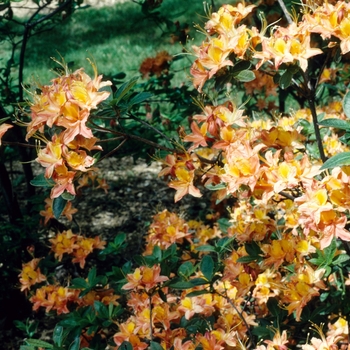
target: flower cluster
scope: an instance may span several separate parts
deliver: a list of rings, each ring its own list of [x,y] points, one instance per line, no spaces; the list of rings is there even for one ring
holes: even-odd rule
[[[66,191],[72,195],[76,194],[73,182],[80,172],[86,172],[92,169],[95,159],[86,152],[94,150],[103,150],[100,146],[96,145],[97,140],[87,125],[92,110],[96,109],[98,105],[109,97],[109,91],[98,91],[112,83],[108,81],[102,83],[102,76],[97,74],[96,66],[92,65],[96,76],[92,78],[86,74],[82,68],[72,73],[65,67],[65,73],[51,81],[51,85],[40,86],[40,94],[33,92],[29,116],[32,120],[28,123],[26,139],[35,136],[46,143],[45,148],[39,149],[36,161],[46,168],[45,177],[54,181],[50,197],[57,198]],[[47,140],[44,134],[46,128],[53,129],[51,140]]]
[[[87,238],[83,236],[79,235],[73,234],[71,230],[67,230],[57,234],[55,238],[50,239],[51,244],[51,248],[54,253],[56,258],[60,261],[62,260],[64,254],[72,255],[73,259],[72,260],[73,263],[79,263],[80,267],[84,268],[86,261],[86,257],[96,249],[104,249],[106,242],[101,240],[97,235],[95,238]]]
[[[350,5],[341,0],[333,6],[327,2],[320,6],[305,6],[304,16],[299,23],[293,22],[288,27],[274,26],[270,36],[266,36],[268,28],[263,20],[263,27],[260,32],[256,27],[249,28],[241,22],[255,9],[254,5],[245,6],[241,2],[236,6],[224,5],[216,12],[212,13],[210,18],[205,27],[208,37],[200,46],[194,46],[193,48],[196,59],[191,68],[194,86],[201,91],[206,81],[211,78],[221,69],[235,65],[237,59],[248,61],[253,59],[257,60],[256,69],[260,68],[266,62],[273,63],[276,70],[284,63],[288,65],[298,63],[301,70],[306,72],[308,65],[308,59],[323,53],[322,49],[313,46],[311,42],[311,34],[316,33],[328,41],[328,47],[334,47],[340,43],[341,53],[344,55],[350,51],[349,28],[349,21]]]
[[[22,265],[22,270],[19,276],[19,280],[21,284],[21,291],[28,291],[34,285],[41,282],[46,281],[46,276],[42,274],[38,265],[40,261],[40,259],[32,259],[31,261],[27,263]]]

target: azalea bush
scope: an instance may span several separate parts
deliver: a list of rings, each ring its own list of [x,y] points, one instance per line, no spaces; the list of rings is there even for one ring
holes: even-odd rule
[[[190,70],[195,88],[206,95],[195,100],[200,108],[179,131],[176,142],[163,135],[165,144],[156,144],[169,155],[160,159],[164,167],[160,173],[175,191],[175,202],[189,195],[202,199],[204,193],[210,192],[211,210],[201,219],[165,210],[155,214],[146,235],[143,253],[129,259],[124,234],[119,234],[109,243],[102,237],[87,237],[68,228],[47,239],[46,252],[41,255],[32,250],[32,260],[24,262],[19,277],[22,292],[26,293],[35,310],[58,316],[51,341],[39,340],[29,322],[17,324],[29,337],[21,349],[107,349],[274,349],[301,348],[305,350],[322,348],[342,349],[348,346],[348,329],[350,269],[349,260],[349,140],[350,96],[347,90],[349,79],[347,56],[350,50],[350,5],[342,1],[302,4],[290,12],[281,5],[286,25],[268,21],[256,5],[225,5],[210,14],[203,30],[205,38],[201,45],[193,47],[194,62]],[[43,213],[47,220],[75,214],[71,204],[78,189],[95,180],[101,147],[98,135],[111,134],[117,150],[131,137],[118,128],[123,122],[134,118],[134,111],[151,96],[149,92],[135,90],[135,80],[127,82],[113,91],[111,82],[104,80],[92,63],[96,75],[89,77],[82,68],[71,73],[63,62],[61,73],[50,84],[32,90],[29,107],[22,110],[28,138],[40,140],[36,159],[46,170],[32,184],[49,188],[51,196]],[[3,123],[3,132],[9,127]]]

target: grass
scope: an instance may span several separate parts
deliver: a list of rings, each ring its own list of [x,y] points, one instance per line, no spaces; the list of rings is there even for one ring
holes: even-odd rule
[[[98,71],[108,76],[121,72],[125,72],[129,78],[139,74],[138,70],[141,63],[146,57],[154,56],[159,51],[166,50],[172,54],[177,54],[182,51],[181,44],[170,44],[170,34],[164,24],[159,27],[151,18],[146,18],[141,11],[141,6],[130,1],[109,7],[97,8],[90,8],[79,10],[67,20],[49,32],[44,32],[33,37],[29,41],[26,56],[24,75],[24,81],[29,83],[31,76],[40,77],[41,83],[46,83],[55,76],[50,71],[54,65],[50,57],[64,57],[66,62],[74,62],[74,68],[84,67],[87,71],[92,72],[86,60],[87,57],[91,58],[97,63]],[[181,24],[188,23],[191,29],[190,35],[198,42],[203,39],[203,35],[198,35],[193,27],[193,23],[201,23],[205,22],[203,4],[202,0],[166,0],[160,8],[161,14],[169,14],[167,18],[173,21],[179,20]],[[180,60],[181,64],[175,69],[179,70],[184,69],[183,77],[187,76],[190,60]],[[221,0],[215,2],[217,6],[225,2]]]

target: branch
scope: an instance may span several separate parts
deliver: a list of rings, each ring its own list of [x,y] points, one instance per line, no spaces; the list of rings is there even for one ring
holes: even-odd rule
[[[124,138],[122,142],[115,148],[111,151],[109,152],[99,159],[97,161],[95,164],[110,156],[120,149],[124,144],[127,140],[127,138]]]
[[[225,290],[225,295],[222,294],[216,291],[214,292],[216,293],[227,300],[237,313],[244,324],[246,326],[249,337],[248,336],[249,342],[249,346],[247,347],[248,349],[251,345],[253,349],[254,347],[255,349],[255,343],[253,339],[253,335],[252,334],[249,326],[247,322],[243,316],[242,312],[240,312],[236,306],[229,297],[228,298],[226,287]]]
[[[103,132],[107,132],[116,135],[125,136],[123,137],[132,139],[148,144],[153,147],[159,149],[167,151],[172,152],[176,151],[176,149],[172,149],[165,146],[160,145],[154,142],[135,135],[131,134],[124,133],[119,131],[113,130],[108,129],[100,126],[90,121],[90,123],[98,130]]]
[[[130,117],[135,120],[146,126],[162,136],[163,137],[170,143],[174,142],[173,141],[163,133],[159,130],[154,127],[148,123],[140,119],[132,114],[130,114]]]
[[[309,105],[312,115],[313,122],[315,133],[317,143],[319,152],[320,153],[320,157],[323,163],[327,160],[327,157],[325,155],[319,126],[317,116],[315,103],[314,99],[310,97],[308,100]]]

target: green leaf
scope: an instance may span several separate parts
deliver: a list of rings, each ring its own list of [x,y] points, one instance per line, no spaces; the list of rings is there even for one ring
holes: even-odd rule
[[[162,346],[160,344],[153,341],[151,341],[150,344],[150,350],[164,350]]]
[[[248,70],[251,66],[251,65],[250,61],[247,61],[244,60],[240,61],[231,68],[231,73],[235,75],[237,75],[239,72]]]
[[[179,282],[174,282],[169,284],[168,286],[174,289],[181,289],[183,290],[193,288],[193,284],[191,282],[187,281],[177,281]]]
[[[159,246],[154,246],[152,254],[152,257],[156,259],[158,262],[162,261],[162,251]],[[152,262],[152,266],[154,265]]]
[[[329,159],[324,163],[320,169],[323,170],[332,168],[337,167],[345,166],[350,165],[350,152],[345,152],[337,154]]]
[[[269,298],[267,302],[267,307],[270,312],[274,317],[278,318],[280,316],[281,312],[281,310],[278,305],[278,301],[274,298]]]
[[[84,289],[89,287],[89,283],[88,283],[82,278],[76,278],[72,280],[71,288],[78,289]]]
[[[67,201],[61,196],[58,197],[53,199],[52,210],[55,218],[58,219],[61,215],[66,205]]]
[[[324,249],[325,259],[326,259],[325,263],[326,265],[330,265],[332,262],[336,252],[337,251],[336,240],[334,237],[331,243],[328,247]]]
[[[103,302],[97,301],[95,299],[94,303],[94,307],[97,312],[99,317],[101,318],[108,319],[108,311],[107,306],[102,303]]]
[[[94,267],[89,271],[88,276],[88,280],[90,285],[92,285],[96,284],[96,267]]]
[[[117,105],[129,92],[135,85],[138,79],[139,78],[135,77],[121,85],[117,91],[114,96],[114,98],[111,103],[115,105]]]
[[[56,346],[61,347],[63,342],[63,327],[57,324],[53,332],[53,341]]]
[[[251,242],[253,243],[246,243],[245,245],[245,249],[249,256],[253,256],[257,258],[262,254],[261,248],[259,246],[256,242]]]
[[[200,265],[200,269],[203,274],[208,281],[211,281],[212,277],[213,279],[214,271],[214,262],[210,255],[205,255],[201,261]]]
[[[41,340],[35,339],[27,339],[26,341],[29,345],[37,347],[41,347],[47,349],[53,349],[54,346],[51,344],[47,342]]]
[[[191,261],[186,261],[179,267],[178,271],[178,275],[186,278],[190,276],[194,273],[195,269]]]
[[[206,279],[200,278],[196,278],[192,279],[189,281],[192,285],[192,287],[195,286],[204,285],[209,283]]]
[[[350,90],[345,96],[343,100],[343,109],[346,116],[346,117],[350,119]]]
[[[37,176],[32,180],[31,179],[30,184],[37,187],[46,187],[50,188],[54,186],[55,184],[55,183],[52,179],[48,179],[43,175],[45,174],[41,174]]]
[[[199,291],[194,291],[187,294],[186,293],[186,297],[192,297],[201,295],[210,293],[206,290],[197,290]]]
[[[227,233],[228,228],[232,226],[232,225],[227,218],[221,218],[217,220],[217,221],[219,225],[219,227],[222,232]],[[218,243],[215,245],[219,246],[219,243]],[[222,239],[224,239],[228,238],[226,237],[224,238]],[[220,245],[221,247],[221,244]]]
[[[140,93],[139,93],[135,96],[129,101],[128,102],[128,106],[131,107],[132,105],[139,104],[152,97],[153,95],[152,93],[148,92],[142,92]]]
[[[279,85],[280,85],[282,89],[284,89],[288,88],[291,84],[293,76],[293,74],[291,70],[287,69],[282,75],[279,81]]]
[[[241,82],[248,82],[252,81],[256,79],[254,72],[248,70],[244,70],[235,75],[235,79]]]
[[[203,251],[214,252],[216,251],[215,247],[214,247],[210,245],[201,245],[203,246],[199,246],[195,248],[198,251]]]
[[[127,341],[125,341],[119,346],[118,350],[133,350],[133,348],[131,343]]]
[[[121,233],[117,234],[117,235],[114,240],[114,244],[119,247],[120,246],[123,244],[126,239],[126,234],[124,233]]]
[[[258,258],[255,256],[244,256],[239,258],[238,257],[237,262],[242,263],[249,263],[257,260]]]
[[[333,265],[340,265],[349,260],[350,258],[350,256],[342,254],[343,255],[340,255],[336,256],[332,262]]]
[[[343,120],[335,118],[328,118],[330,119],[325,119],[318,123],[318,124],[322,126],[333,127],[339,129],[346,130],[350,130],[350,122]]]
[[[226,184],[222,183],[215,185],[210,184],[206,184],[205,187],[206,188],[212,191],[216,191],[218,190],[225,189],[227,187]]]
[[[80,348],[80,336],[77,336],[71,344],[69,348],[69,350],[79,350]]]
[[[61,197],[66,200],[68,201],[72,201],[75,197],[75,195],[72,195],[72,194],[68,192],[63,192],[65,193],[62,193]]]

